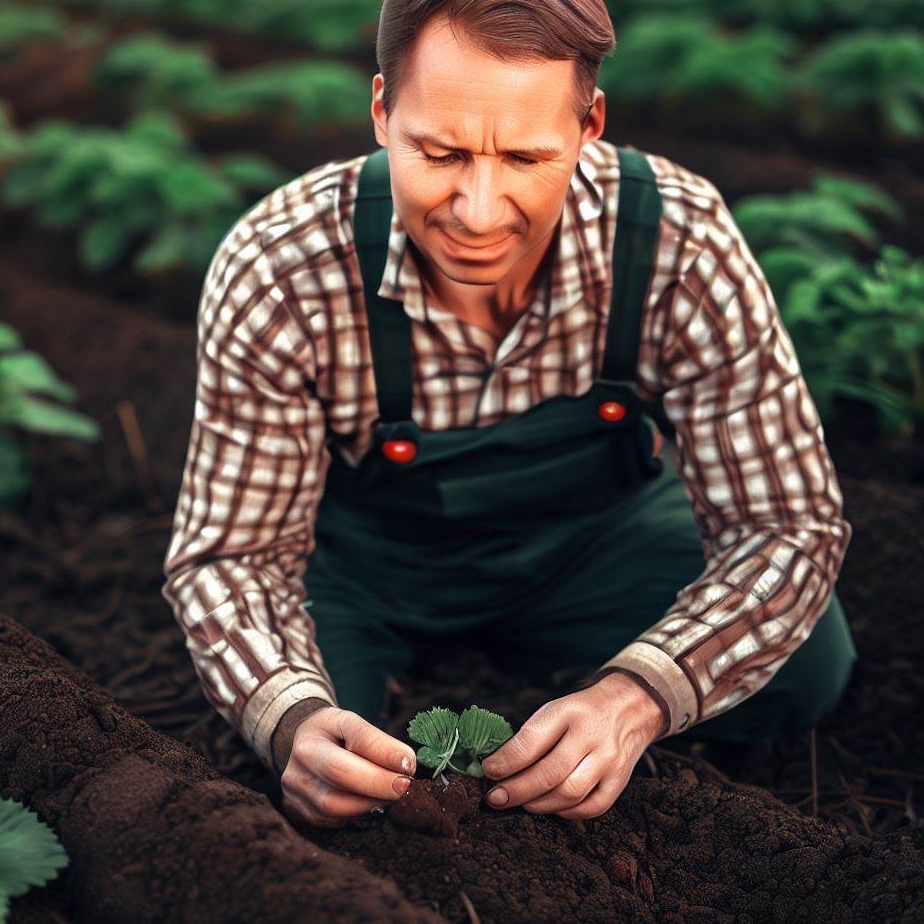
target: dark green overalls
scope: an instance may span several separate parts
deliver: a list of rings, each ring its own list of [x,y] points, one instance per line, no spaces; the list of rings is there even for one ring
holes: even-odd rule
[[[354,469],[331,444],[332,459],[316,521],[316,547],[306,566],[305,584],[319,644],[341,706],[380,723],[388,676],[400,677],[420,654],[419,640],[473,637],[505,664],[539,678],[570,666],[592,672],[665,614],[680,590],[704,571],[704,553],[681,477],[656,454],[651,418],[673,435],[662,407],[642,400],[635,389],[639,325],[657,242],[661,202],[651,169],[639,151],[620,147],[620,182],[614,257],[614,286],[602,368],[586,394],[557,396],[493,425],[422,432],[412,418],[411,320],[400,302],[377,296],[386,260],[392,205],[386,149],[369,156],[360,176],[354,226],[367,310],[380,417],[373,446]],[[695,727],[693,734],[742,742],[814,724],[839,698],[857,656],[837,594],[812,633],[764,688],[724,714]]]

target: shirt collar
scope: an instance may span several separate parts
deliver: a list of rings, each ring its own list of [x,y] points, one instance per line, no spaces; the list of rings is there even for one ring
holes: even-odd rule
[[[589,145],[583,151],[569,185],[562,211],[561,222],[551,266],[551,287],[540,286],[530,311],[545,310],[546,293],[551,292],[548,316],[553,316],[585,300],[584,282],[602,278],[600,244],[605,238],[601,225],[604,219],[604,197],[602,187],[596,181],[597,167],[585,153]],[[397,214],[393,209],[386,262],[377,294],[381,297],[401,301],[407,314],[416,321],[436,320],[449,313],[426,307],[420,275],[408,244],[407,232]],[[582,268],[582,260],[598,263],[594,269]]]

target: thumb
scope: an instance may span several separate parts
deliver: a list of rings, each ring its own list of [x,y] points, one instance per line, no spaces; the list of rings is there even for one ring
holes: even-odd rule
[[[413,775],[416,771],[416,752],[409,746],[383,731],[354,712],[346,712],[343,719],[342,731],[345,747],[381,766],[399,773]]]

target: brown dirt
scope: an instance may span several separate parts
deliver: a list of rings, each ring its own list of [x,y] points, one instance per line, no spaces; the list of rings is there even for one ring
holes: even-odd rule
[[[391,881],[381,879],[299,836],[261,794],[228,780],[184,744],[158,733],[117,705],[106,692],[7,615],[0,613],[0,797],[25,802],[56,832],[69,857],[69,866],[58,875],[76,922],[141,922],[250,920],[290,922],[307,908],[325,909],[331,919],[362,924],[387,914],[389,920],[419,924],[438,924],[440,917],[408,902]]]

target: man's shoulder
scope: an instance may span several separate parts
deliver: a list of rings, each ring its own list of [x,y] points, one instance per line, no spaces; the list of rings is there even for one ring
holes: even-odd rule
[[[369,154],[364,154],[353,158],[332,160],[314,167],[290,180],[268,193],[239,217],[228,236],[240,240],[257,238],[264,253],[270,256],[277,271],[285,271],[287,259],[303,266],[330,251],[348,246],[352,239],[352,229],[349,217],[360,171]]]
[[[724,203],[721,193],[712,181],[671,158],[629,145],[620,145],[624,147],[631,146],[644,156],[652,170],[666,216],[675,224],[687,227],[698,221],[709,220]],[[600,138],[586,145],[581,159],[593,164],[597,181],[603,184],[611,184],[614,191],[618,188],[619,172],[619,159],[616,145]]]

